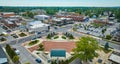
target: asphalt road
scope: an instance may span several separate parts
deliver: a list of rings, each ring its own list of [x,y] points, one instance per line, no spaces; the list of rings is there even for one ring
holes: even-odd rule
[[[37,64],[35,61],[35,57],[30,54],[32,53],[30,53],[22,46],[21,45],[21,44],[34,38],[37,36],[46,36],[48,33],[53,32],[65,32],[63,33],[68,32],[72,34],[77,37],[85,36],[82,34],[70,31],[71,28],[72,30],[72,25],[67,25],[63,27],[59,27],[56,29],[53,28],[55,27],[51,27],[51,31],[47,33],[40,34],[27,36],[27,37],[15,39],[10,41],[8,41],[5,43],[0,45],[5,46],[5,44],[9,44],[14,47],[18,49],[19,51],[20,49],[20,61],[21,63],[30,62],[32,64]],[[119,45],[109,42],[110,47],[114,48],[115,49],[120,50],[120,45]],[[97,39],[101,45],[103,45],[107,42],[102,40]]]
[[[60,32],[68,32],[72,34],[77,37],[86,36],[84,34],[80,33],[73,32],[68,29],[72,29],[72,25],[68,25],[64,27],[59,27],[58,29],[54,29],[51,31]],[[109,42],[108,41],[110,47],[116,49],[116,50],[120,50],[120,45]],[[96,40],[102,45],[104,45],[108,42],[106,41],[98,39]]]
[[[18,49],[20,52],[20,56],[19,54],[21,64],[23,64],[27,62],[30,62],[32,64],[37,64],[36,60],[35,62],[36,57],[35,57],[22,46],[21,45],[21,44],[34,38],[37,36],[44,36],[48,34],[49,33],[45,33],[43,34],[31,35],[26,37],[15,39],[8,41],[3,44],[1,44],[3,47],[7,44],[11,45],[12,47]]]
[[[13,48],[15,48],[20,51],[20,55],[18,56],[20,56],[20,60],[21,64],[23,64],[27,62],[30,62],[32,64],[37,64],[36,60],[35,62],[36,57],[35,57],[22,46],[17,44],[16,45],[12,45]]]

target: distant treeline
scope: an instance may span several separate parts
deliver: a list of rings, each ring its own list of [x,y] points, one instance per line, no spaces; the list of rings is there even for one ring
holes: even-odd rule
[[[43,9],[47,11],[52,11],[57,12],[59,10],[65,10],[65,9],[69,12],[77,12],[82,13],[80,12],[90,11],[88,10],[93,11],[95,12],[96,10],[97,12],[102,11],[110,11],[115,12],[116,11],[120,11],[120,7],[8,7],[0,6],[0,12],[17,12],[15,13],[20,12],[24,12],[29,11],[35,9]]]

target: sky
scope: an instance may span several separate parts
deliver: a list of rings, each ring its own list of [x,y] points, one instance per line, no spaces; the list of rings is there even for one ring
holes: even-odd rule
[[[120,6],[120,0],[0,0],[0,6],[85,6],[100,7],[109,7]]]

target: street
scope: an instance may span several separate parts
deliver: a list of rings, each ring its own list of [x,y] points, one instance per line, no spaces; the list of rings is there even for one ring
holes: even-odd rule
[[[22,63],[29,62],[32,64],[37,64],[35,60],[37,58],[35,57],[22,46],[21,45],[21,44],[34,38],[36,38],[36,36],[47,36],[48,33],[53,32],[57,32],[55,33],[59,32],[63,32],[62,33],[68,32],[72,34],[77,37],[80,37],[85,35],[85,34],[73,32],[73,31],[70,31],[70,28],[72,30],[72,25],[70,24],[71,25],[67,25],[63,27],[59,27],[56,29],[53,28],[55,27],[51,27],[51,31],[50,31],[46,33],[32,35],[21,38],[11,40],[10,42],[10,40],[6,42],[3,44],[0,45],[5,46],[5,44],[9,44],[13,47],[19,50],[20,52],[20,56],[19,54],[20,58],[20,62]],[[120,50],[120,45],[119,45],[109,42],[109,46],[112,48],[119,50]],[[102,45],[105,45],[106,41],[98,39],[97,38],[98,42]]]
[[[27,62],[30,62],[32,64],[37,64],[36,60],[35,62],[36,57],[35,57],[22,46],[18,44],[14,45],[11,46],[14,48],[15,48],[20,51],[20,55],[18,56],[20,56],[20,60],[21,64],[23,64]]]

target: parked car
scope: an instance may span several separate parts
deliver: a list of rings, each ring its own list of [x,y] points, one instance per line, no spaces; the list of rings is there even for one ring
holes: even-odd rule
[[[8,33],[12,32],[10,31],[12,30],[7,30]]]
[[[33,41],[37,39],[38,38],[32,38],[31,40]]]
[[[41,36],[36,37],[39,38],[41,38]]]
[[[14,37],[14,38],[18,38],[19,37],[15,34],[10,35]]]
[[[49,63],[52,61],[49,59],[46,61]]]
[[[56,29],[57,29],[57,27],[53,27]]]
[[[38,63],[41,63],[42,62],[41,59],[38,58],[34,60]]]
[[[39,34],[41,34],[41,32],[36,33]]]
[[[16,49],[15,51],[17,55],[20,55],[20,51]]]
[[[20,53],[20,51],[18,49],[14,48],[12,48],[18,56]]]

